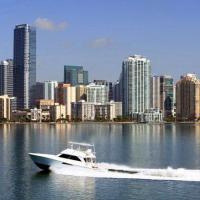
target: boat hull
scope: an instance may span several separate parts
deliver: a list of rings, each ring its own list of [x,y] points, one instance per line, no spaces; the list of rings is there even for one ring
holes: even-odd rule
[[[54,166],[59,166],[61,165],[65,167],[65,169],[69,170],[70,171],[76,169],[77,171],[77,172],[81,169],[86,171],[90,170],[89,171],[93,169],[94,168],[85,167],[76,165],[72,163],[66,162],[67,161],[62,159],[64,158],[60,158],[57,156],[48,154],[30,153],[29,154],[33,162],[41,169],[46,171],[51,170],[50,168]]]
[[[48,157],[46,156],[48,155],[43,154],[39,154],[29,153],[29,155],[34,163],[41,169],[44,170],[50,170],[50,167],[55,164],[60,163],[60,161],[57,161],[52,158]]]

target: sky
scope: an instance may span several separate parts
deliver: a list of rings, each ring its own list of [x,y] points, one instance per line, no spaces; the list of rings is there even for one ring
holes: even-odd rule
[[[152,68],[152,75],[172,75],[176,81],[181,75],[187,73],[196,73],[199,77],[200,73],[200,16],[200,0],[0,0],[1,15],[0,16],[0,60],[2,60],[13,57],[13,30],[15,25],[27,23],[37,27],[37,81],[52,80],[63,81],[64,65],[80,65],[89,71],[89,80],[102,79],[110,81],[117,81],[121,71],[122,61],[129,56],[136,54],[140,54],[150,59]]]

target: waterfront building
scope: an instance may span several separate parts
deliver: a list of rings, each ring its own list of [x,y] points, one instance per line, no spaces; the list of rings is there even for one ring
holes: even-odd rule
[[[66,117],[66,106],[64,105],[60,105],[59,103],[55,103],[54,105],[50,107],[50,120],[56,122],[58,120],[66,119],[67,115]]]
[[[80,100],[82,101],[72,103],[72,119],[77,120],[84,121],[103,120],[112,120],[118,117],[118,116],[122,116],[122,103],[120,102],[113,102],[115,101],[108,102],[104,104],[100,103],[88,102],[83,101],[85,100]]]
[[[173,112],[172,113],[173,117],[176,117],[176,85],[174,85],[173,90]]]
[[[157,108],[161,110],[163,113],[164,117],[168,117],[173,115],[174,105],[174,91],[173,78],[170,76],[165,75],[163,76],[153,76],[151,80],[151,93],[152,91],[151,100],[151,107],[157,109]]]
[[[76,87],[72,86],[69,84],[59,83],[57,87],[56,88],[56,95],[55,102],[57,102],[58,103],[66,106],[66,115],[68,120],[71,120],[71,104],[72,102],[76,102]]]
[[[22,122],[27,121],[27,110],[14,110],[12,113],[12,121],[17,122]]]
[[[20,24],[22,25],[17,25],[14,30],[14,84],[14,96],[17,97],[17,109],[26,109],[30,107],[34,104],[34,91],[33,87],[36,83],[36,28],[32,27],[27,24]]]
[[[97,85],[94,83],[90,83],[90,84],[86,86],[87,102],[95,103],[99,103],[106,104],[104,103],[108,102],[108,87],[105,85]]]
[[[82,66],[65,65],[64,68],[64,83],[71,84],[72,86],[81,85],[87,85],[88,83],[88,71],[84,70]]]
[[[171,76],[167,76],[165,75],[160,77],[160,105],[161,105],[160,109],[162,110],[165,117],[172,116],[173,108],[173,78]]]
[[[12,97],[10,97],[7,95],[1,95],[0,98],[0,118],[3,119],[11,120],[12,107],[11,104]]]
[[[110,106],[110,120],[112,120],[118,117],[121,117],[122,115],[122,102],[119,102],[111,101],[109,102]]]
[[[84,85],[77,85],[76,88],[76,102],[80,101],[81,100],[86,100],[86,86]]]
[[[150,60],[140,55],[133,55],[135,56],[130,56],[122,62],[122,68],[121,79],[120,81],[122,85],[121,90],[122,95],[123,115],[126,116],[133,117],[134,119],[135,114],[142,113],[146,110],[150,108],[150,93],[151,69]]]
[[[44,99],[49,99],[54,100],[55,98],[55,89],[58,85],[58,82],[56,81],[45,81],[44,84]]]
[[[138,116],[138,122],[162,122],[163,120],[163,115],[162,111],[158,108],[152,108],[147,110],[143,113],[139,113]]]
[[[75,120],[86,121],[90,121],[95,120],[95,103],[85,102],[87,101],[81,100],[77,102],[72,102],[71,107],[72,105],[72,119]]]
[[[160,109],[161,105],[160,104],[160,94],[161,96],[160,91],[160,76],[153,76],[151,79],[151,108]]]
[[[39,122],[46,121],[46,122],[50,120],[50,112],[48,110],[44,110],[44,111],[41,109],[36,108],[32,109],[29,109],[31,110],[26,113],[26,118],[31,121],[35,122]]]
[[[9,97],[13,97],[13,60],[11,59],[6,59],[8,60],[1,61],[0,64],[0,95],[6,95],[6,93]]]
[[[111,101],[112,102],[108,102],[104,104],[98,103],[99,104],[95,104],[95,119],[100,120],[113,120],[118,117],[121,117],[122,115],[122,104],[121,102],[117,102]]]
[[[181,76],[181,78],[176,84],[176,119],[179,121],[190,121],[199,120],[200,116],[200,81],[195,74],[188,74],[184,76]]]
[[[49,110],[51,106],[55,105],[54,104],[54,100],[44,99],[38,99],[40,100],[36,100],[36,104],[37,108],[44,110]]]
[[[107,87],[108,93],[108,101],[112,101],[113,99],[113,86],[112,82],[109,82],[105,80],[95,80],[92,82],[96,84],[94,85],[105,85]]]

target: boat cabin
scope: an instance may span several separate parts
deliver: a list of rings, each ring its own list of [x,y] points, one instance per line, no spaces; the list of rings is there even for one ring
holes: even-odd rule
[[[81,162],[84,165],[88,166],[95,167],[96,163],[96,161],[95,150],[94,145],[84,143],[80,143],[70,142],[69,141],[67,149],[61,152],[58,156],[62,158],[68,159],[68,160]]]

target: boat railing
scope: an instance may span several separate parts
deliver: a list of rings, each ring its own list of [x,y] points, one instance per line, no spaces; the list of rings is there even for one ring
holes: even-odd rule
[[[76,150],[88,152],[86,151],[91,150],[91,154],[92,152],[95,156],[95,149],[94,144],[82,143],[73,142],[69,142],[68,144],[68,148]]]

